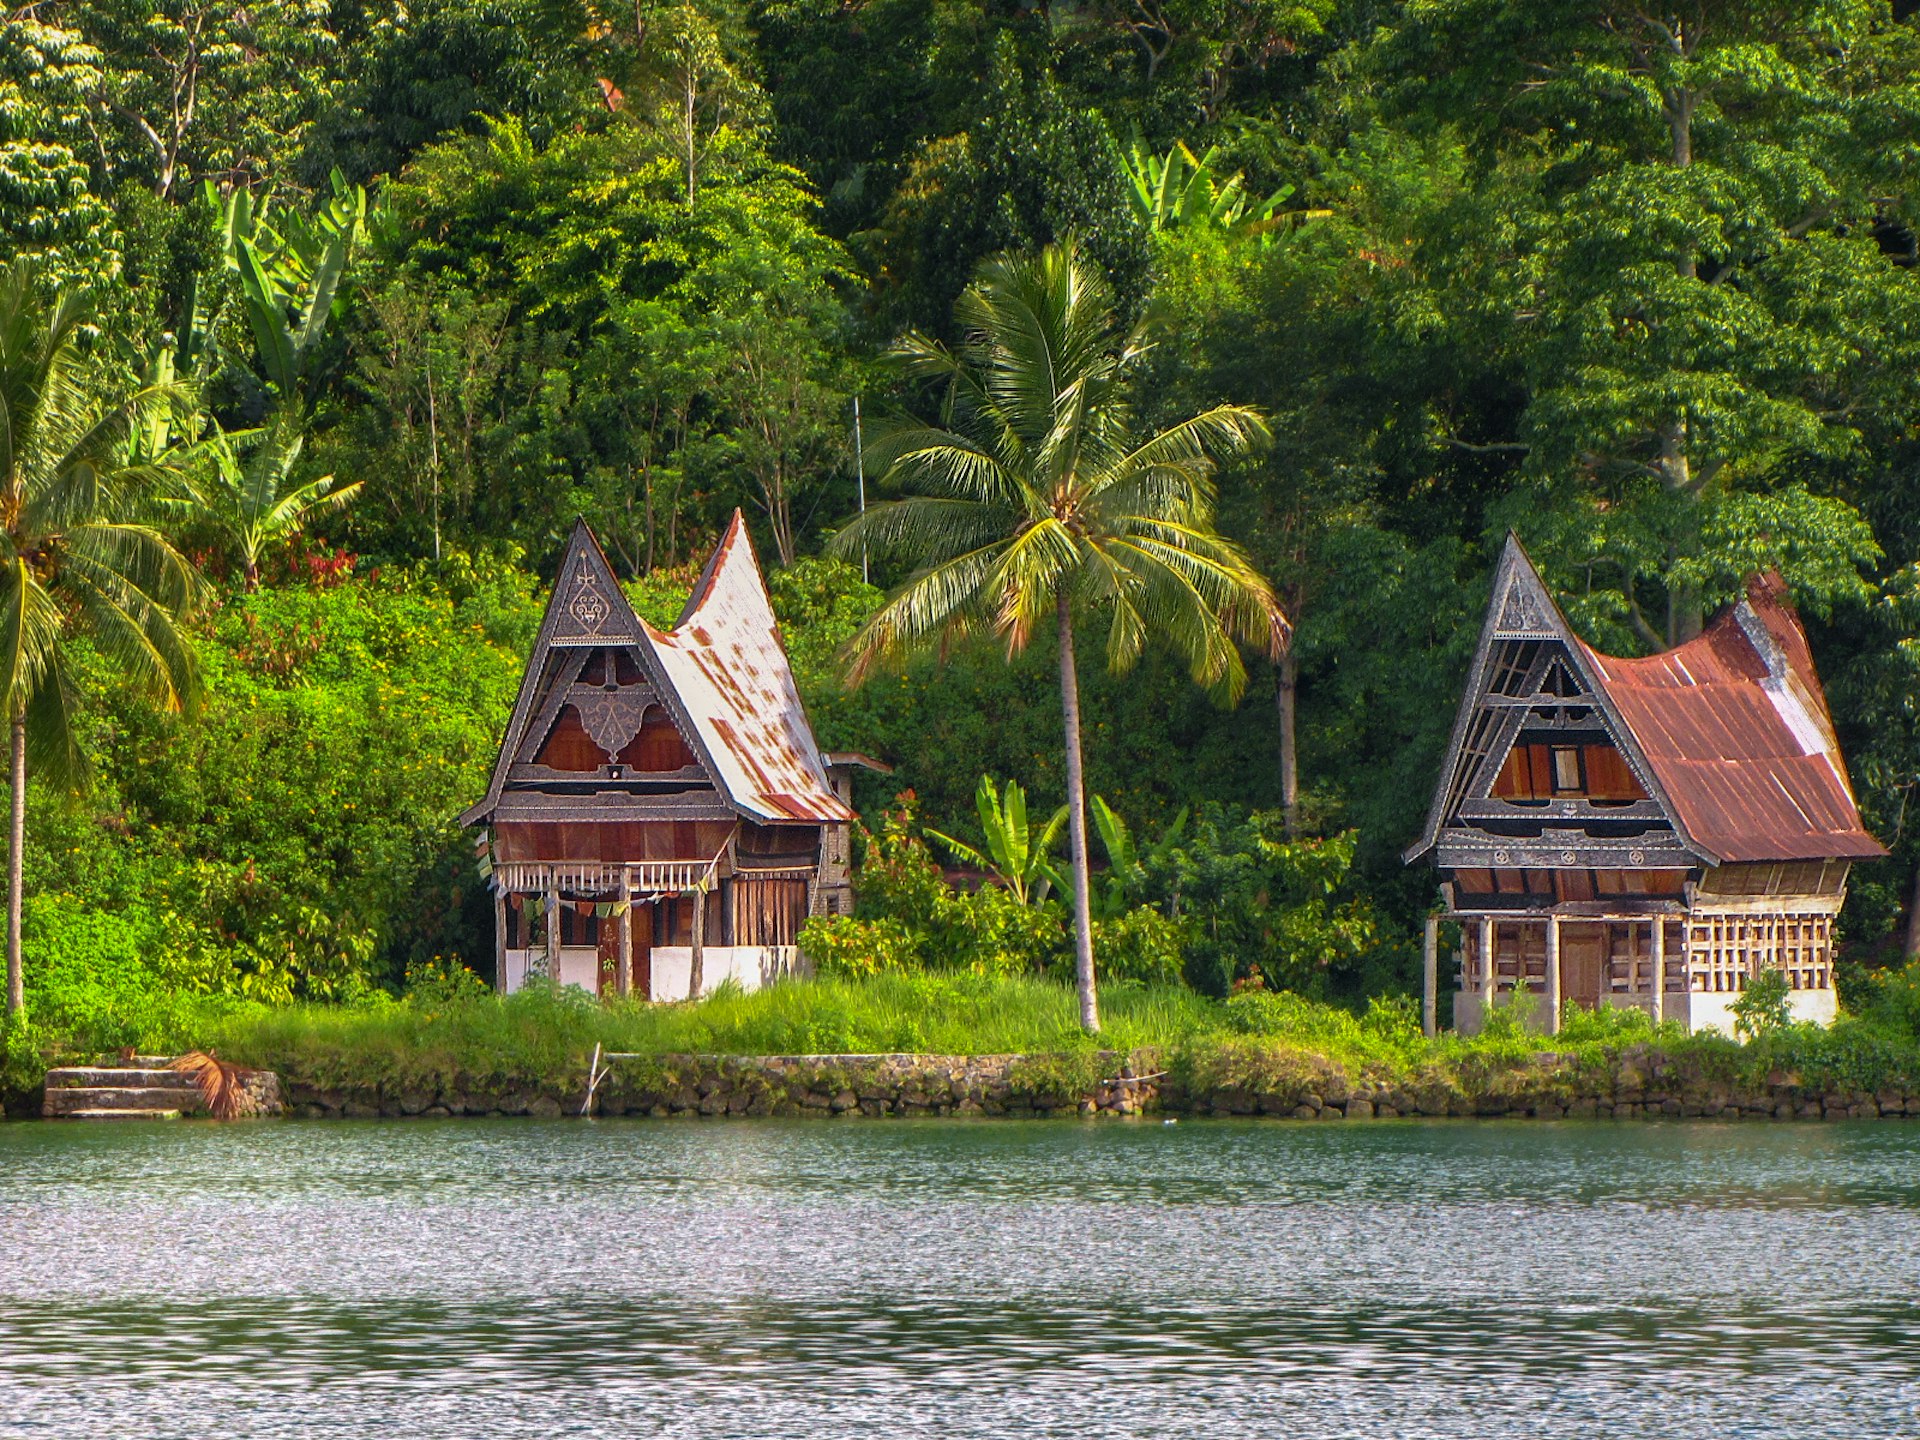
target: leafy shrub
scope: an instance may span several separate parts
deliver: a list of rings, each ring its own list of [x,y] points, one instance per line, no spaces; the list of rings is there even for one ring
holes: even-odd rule
[[[1651,1017],[1636,1007],[1621,1007],[1606,1005],[1591,1007],[1575,1004],[1565,1007],[1557,1042],[1566,1046],[1594,1043],[1605,1045],[1625,1045],[1654,1038],[1655,1030]]]
[[[1491,1053],[1516,1057],[1533,1050],[1536,1039],[1536,1017],[1540,1010],[1540,997],[1523,984],[1510,994],[1503,1003],[1494,1004],[1485,1015],[1478,1040]]]
[[[1737,1037],[1748,1040],[1784,1028],[1791,1023],[1790,986],[1785,973],[1777,968],[1767,968],[1752,977],[1746,988],[1730,1006]]]
[[[1899,968],[1870,972],[1867,981],[1864,1011],[1896,1033],[1920,1040],[1920,961],[1912,961]]]
[[[909,973],[923,968],[922,937],[895,918],[871,920],[848,916],[811,917],[799,932],[798,943],[820,977],[864,978],[876,975]]]
[[[1238,812],[1211,801],[1133,867],[1132,897],[1178,912],[1187,923],[1186,978],[1206,993],[1225,994],[1236,980],[1258,973],[1286,988],[1324,994],[1334,971],[1351,967],[1379,943],[1378,925],[1369,905],[1351,892],[1351,872],[1357,837],[1351,832],[1325,838],[1287,839],[1282,814],[1270,811]]]
[[[1102,980],[1152,985],[1174,985],[1182,983],[1184,928],[1156,909],[1141,906],[1110,920],[1097,920],[1094,925],[1094,945],[1099,975]]]
[[[135,906],[120,914],[99,910],[65,895],[29,897],[23,908],[23,948],[28,1009],[38,1027],[70,1049],[105,1051],[128,1046],[151,1051],[177,1048],[207,1010],[206,996],[223,997],[226,1006],[239,1005],[243,982],[226,956],[200,945],[178,925],[178,917]]]
[[[1412,995],[1396,994],[1370,997],[1366,1011],[1361,1018],[1361,1027],[1365,1032],[1391,1044],[1402,1047],[1419,1043],[1425,1039],[1420,1004]]]
[[[353,998],[369,986],[398,982],[408,963],[446,954],[491,955],[491,911],[455,817],[480,791],[519,676],[517,644],[539,613],[528,577],[504,560],[456,556],[440,563],[319,588],[295,587],[228,598],[195,641],[208,691],[203,712],[189,723],[128,695],[97,660],[82,667],[86,741],[99,773],[99,787],[85,807],[42,797],[31,830],[32,893],[69,892],[99,908],[128,912],[142,903],[174,912],[161,930],[168,942],[224,956],[232,988],[254,999]]]
[[[409,965],[406,971],[404,992],[407,999],[417,1005],[444,1006],[477,1002],[495,993],[490,985],[456,958],[436,956],[429,960]]]
[[[1063,911],[1057,904],[1027,905],[996,885],[985,885],[972,892],[945,889],[923,947],[931,968],[964,970],[977,974],[1006,976],[1041,973],[1067,953],[1068,933]]]
[[[916,797],[909,790],[896,797],[896,806],[882,813],[877,830],[860,829],[857,833],[860,845],[859,888],[862,910],[870,916],[897,920],[912,929],[930,929],[936,922],[942,905],[952,894],[943,879],[941,869],[917,834]]]

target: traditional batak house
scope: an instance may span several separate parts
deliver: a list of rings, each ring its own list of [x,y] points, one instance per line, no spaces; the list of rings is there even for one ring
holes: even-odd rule
[[[672,630],[661,632],[637,617],[584,521],[571,537],[506,730],[486,796],[461,819],[485,829],[479,847],[495,898],[497,984],[507,992],[540,974],[599,993],[677,1000],[732,979],[750,990],[797,965],[796,934],[810,914],[849,912],[850,765],[872,763],[859,756],[822,756],[805,716],[743,519],[737,511]]]
[[[1405,858],[1434,857],[1449,917],[1462,928],[1455,1027],[1471,1034],[1521,986],[1539,998],[1538,1023],[1557,1028],[1564,1002],[1636,1007],[1696,1029],[1731,1031],[1730,1007],[1754,975],[1770,967],[1786,974],[1794,1017],[1824,1022],[1834,1017],[1833,928],[1851,863],[1887,853],[1862,825],[1802,627],[1777,577],[1754,578],[1743,599],[1687,643],[1646,659],[1602,656],[1574,635],[1516,540],[1509,538],[1496,574],[1491,603],[1424,833]],[[1428,941],[1429,1017],[1433,1011],[1433,928]]]

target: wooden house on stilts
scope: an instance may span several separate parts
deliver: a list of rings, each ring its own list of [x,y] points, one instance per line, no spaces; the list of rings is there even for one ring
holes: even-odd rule
[[[864,758],[822,756],[806,718],[743,519],[737,511],[672,630],[658,631],[636,615],[584,521],[571,537],[506,730],[486,796],[461,819],[485,830],[480,847],[495,900],[497,985],[508,992],[539,974],[598,993],[678,1000],[733,979],[749,990],[796,967],[796,934],[809,915],[849,911],[850,769]]]
[[[1454,1017],[1458,1030],[1477,1032],[1490,1010],[1525,990],[1538,998],[1537,1022],[1557,1030],[1565,1004],[1633,1006],[1696,1029],[1732,1030],[1730,1005],[1763,969],[1785,973],[1794,1017],[1824,1022],[1834,1016],[1833,929],[1851,863],[1887,853],[1862,825],[1803,630],[1778,577],[1755,577],[1745,595],[1695,638],[1653,657],[1625,659],[1600,654],[1575,636],[1516,540],[1509,538],[1495,576],[1491,602],[1423,836],[1405,858],[1433,857],[1449,917],[1462,927]],[[1434,928],[1429,925],[1429,1007],[1434,969]]]

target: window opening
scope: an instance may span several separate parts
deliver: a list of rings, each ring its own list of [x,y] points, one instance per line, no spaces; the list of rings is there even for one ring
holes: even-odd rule
[[[1581,793],[1584,789],[1580,751],[1578,747],[1563,747],[1557,746],[1552,748],[1552,772],[1554,793]]]

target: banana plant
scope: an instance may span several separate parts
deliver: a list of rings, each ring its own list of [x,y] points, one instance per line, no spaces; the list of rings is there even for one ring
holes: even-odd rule
[[[1127,825],[1102,797],[1096,795],[1090,798],[1089,811],[1108,862],[1105,887],[1096,898],[1096,911],[1101,919],[1117,919],[1143,900],[1148,878],[1179,842],[1190,814],[1184,807],[1145,853],[1140,852]]]
[[[1295,189],[1287,184],[1258,202],[1247,194],[1242,171],[1223,177],[1219,173],[1220,147],[1210,147],[1198,158],[1184,142],[1177,142],[1164,156],[1151,153],[1137,130],[1123,159],[1128,182],[1128,197],[1138,217],[1153,231],[1170,230],[1186,226],[1215,228],[1242,234],[1261,234],[1279,227],[1288,219],[1281,209]]]
[[[1002,792],[990,776],[982,776],[974,798],[987,846],[985,853],[965,842],[933,829],[928,831],[962,863],[991,872],[1021,904],[1042,904],[1055,888],[1065,888],[1051,854],[1067,818],[1067,807],[1060,807],[1036,836],[1030,825],[1025,794],[1017,782],[1009,780]]]
[[[294,211],[274,212],[271,191],[257,196],[242,187],[222,197],[209,181],[203,185],[200,202],[210,213],[220,233],[227,271],[236,280],[267,379],[276,387],[283,403],[296,397],[328,322],[341,308],[340,283],[353,252],[369,225],[365,187],[349,185],[337,170],[332,177],[333,193],[311,218]],[[189,299],[187,322],[179,338],[177,362],[182,371],[204,381],[220,364],[218,341],[225,302],[196,285]]]
[[[332,234],[312,269],[303,292],[285,290],[252,241],[243,238],[236,242],[238,267],[247,303],[247,317],[254,334],[266,374],[284,401],[298,394],[310,360],[324,333],[338,285],[352,248],[355,231],[351,228]]]
[[[182,487],[164,506],[187,524],[213,531],[240,563],[248,592],[258,589],[261,563],[268,553],[302,528],[310,514],[347,505],[360,490],[359,482],[335,487],[331,475],[297,486],[289,482],[305,441],[299,425],[284,409],[265,428],[228,432],[214,422],[207,436],[192,448]]]

